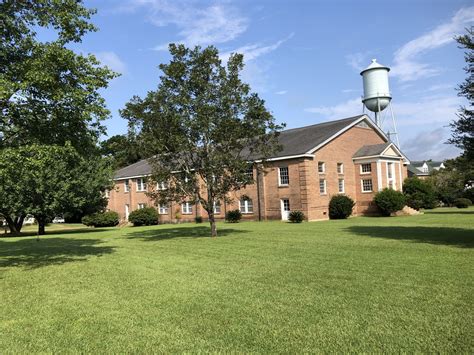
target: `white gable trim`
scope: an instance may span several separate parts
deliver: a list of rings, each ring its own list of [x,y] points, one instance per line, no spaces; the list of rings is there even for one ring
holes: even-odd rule
[[[307,152],[307,154],[312,154],[319,149],[327,144],[331,141],[345,132],[359,123],[365,120],[368,125],[372,128],[387,142],[389,141],[388,137],[386,135],[368,116],[364,114],[358,119],[354,121],[327,139],[323,142],[318,145]]]

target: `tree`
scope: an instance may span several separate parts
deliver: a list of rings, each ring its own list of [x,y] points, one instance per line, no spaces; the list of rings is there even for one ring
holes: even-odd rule
[[[105,67],[101,67],[95,57],[91,55],[85,56],[77,54],[65,47],[70,42],[80,42],[83,34],[96,29],[88,20],[95,11],[87,9],[82,5],[82,1],[72,0],[57,1],[53,0],[23,0],[5,0],[0,3],[0,108],[0,148],[18,146],[34,143],[43,144],[64,144],[67,140],[79,151],[87,155],[94,149],[99,136],[105,131],[100,122],[110,115],[98,90],[107,87],[109,81],[117,75]],[[39,27],[54,29],[57,38],[49,42],[39,42],[35,30]]]
[[[23,218],[28,214],[32,214],[38,222],[38,235],[45,234],[45,225],[47,221],[64,212],[83,208],[93,201],[95,206],[99,209],[105,205],[104,189],[111,186],[111,171],[106,166],[106,162],[93,156],[87,159],[78,154],[76,150],[68,143],[64,146],[34,144],[17,148],[5,148],[0,151],[0,213],[6,219],[12,234],[18,234],[21,229]],[[22,164],[15,163],[22,160]]]
[[[407,205],[417,210],[421,209],[419,208],[431,209],[435,208],[437,203],[437,197],[432,183],[428,180],[422,180],[415,176],[406,179],[403,183],[403,193],[405,196]]]
[[[459,85],[458,90],[459,90],[458,95],[465,97],[468,101],[468,106],[461,106],[457,114],[459,120],[451,122],[452,136],[448,142],[463,150],[463,156],[467,158],[470,162],[474,161],[474,112],[473,108],[474,104],[474,34],[473,27],[471,27],[466,34],[458,37],[456,39],[460,46],[459,47],[465,49],[465,60],[467,65],[464,69],[467,75],[467,77],[463,83]]]
[[[134,97],[121,112],[122,116],[127,119],[140,141],[144,154],[150,158],[153,182],[166,182],[166,189],[160,189],[149,194],[160,203],[189,200],[194,203],[200,203],[208,214],[211,228],[211,236],[217,236],[217,232],[214,214],[214,205],[220,201],[228,201],[228,192],[240,189],[253,180],[248,174],[249,162],[257,158],[263,160],[278,149],[277,136],[282,126],[275,124],[273,116],[266,109],[263,101],[256,93],[251,93],[249,85],[242,82],[239,75],[244,66],[242,54],[231,54],[226,66],[222,65],[217,49],[211,46],[204,49],[197,47],[190,49],[182,45],[171,44],[169,48],[172,58],[168,64],[161,64],[160,68],[163,72],[158,89],[149,93],[145,98]]]
[[[100,143],[101,149],[100,147],[101,153],[104,156],[110,157],[112,159],[112,163],[115,168],[121,168],[127,166],[136,162],[144,158],[143,154],[141,152],[137,143],[136,138],[130,135],[115,135]]]

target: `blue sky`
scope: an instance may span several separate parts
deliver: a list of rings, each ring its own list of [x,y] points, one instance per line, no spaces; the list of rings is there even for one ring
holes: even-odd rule
[[[242,52],[247,60],[243,77],[260,96],[266,100],[267,107],[279,122],[284,122],[291,128],[356,115],[362,113],[362,81],[359,73],[374,57],[381,63],[392,68],[390,75],[393,108],[397,121],[401,147],[411,159],[438,159],[454,157],[460,153],[457,149],[443,143],[451,134],[447,125],[455,116],[455,112],[464,99],[458,97],[454,88],[465,79],[463,53],[452,38],[474,23],[474,7],[470,1],[452,0],[410,1],[406,0],[392,1],[299,1],[199,1],[177,0],[89,0],[85,5],[98,9],[92,21],[101,29],[97,32],[86,35],[76,50],[94,54],[105,64],[122,74],[103,93],[113,117],[106,122],[109,136],[126,133],[127,122],[120,117],[118,112],[133,95],[144,96],[148,90],[155,90],[159,82],[158,65],[170,59],[166,49],[168,42],[179,42],[191,46],[198,44],[204,46],[212,44],[218,47],[224,59],[230,52]]]

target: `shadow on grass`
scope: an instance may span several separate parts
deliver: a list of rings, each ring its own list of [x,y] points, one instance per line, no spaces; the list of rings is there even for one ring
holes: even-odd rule
[[[348,228],[348,231],[355,234],[378,238],[399,240],[403,240],[420,243],[425,243],[447,245],[456,246],[464,248],[470,248],[474,247],[474,231],[471,229],[456,228],[436,227],[421,227],[417,226],[411,227],[389,226],[353,226]]]
[[[433,214],[443,215],[452,214],[474,214],[474,211],[470,210],[468,211],[464,210],[461,210],[457,211],[450,211],[440,212],[432,211],[428,212],[426,211],[424,212],[428,215]]]
[[[90,256],[100,256],[113,253],[115,248],[108,246],[99,246],[103,242],[98,239],[47,238],[39,241],[35,239],[30,238],[28,239],[20,239],[16,241],[0,241],[0,268],[5,267],[23,267],[33,269],[50,265],[59,265],[71,262],[87,260]]]
[[[185,227],[177,227],[168,228],[170,227],[160,229],[158,226],[156,229],[132,232],[127,234],[127,238],[134,239],[140,238],[146,241],[155,241],[171,239],[194,238],[210,238],[211,233],[210,228],[205,226]],[[239,230],[228,228],[218,228],[218,238],[228,236],[231,234],[246,233],[246,231]]]
[[[79,228],[64,229],[50,230],[49,232],[46,228],[46,235],[57,235],[78,234],[97,233],[109,230],[111,229],[100,228],[78,227]],[[3,238],[16,238],[37,236],[37,231],[26,231],[28,232],[23,232],[19,235],[12,235],[8,233],[0,233],[0,240]],[[42,237],[44,236],[40,236],[40,238]]]

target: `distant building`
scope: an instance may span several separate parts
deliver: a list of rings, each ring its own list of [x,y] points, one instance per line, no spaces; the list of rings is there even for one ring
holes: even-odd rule
[[[423,160],[425,161],[410,161],[410,165],[408,167],[408,177],[418,176],[421,179],[425,179],[431,175],[435,171],[445,168],[445,166],[442,161]]]
[[[261,220],[276,219],[287,220],[289,211],[298,210],[303,211],[308,220],[328,219],[328,206],[330,198],[337,194],[347,194],[357,203],[353,212],[357,215],[374,213],[376,209],[372,201],[375,193],[387,187],[401,191],[403,181],[407,176],[407,166],[410,162],[377,125],[366,114],[355,117],[292,129],[281,132],[279,141],[283,149],[268,159],[264,174],[254,168],[260,163],[257,159],[248,171],[254,177],[254,183],[230,194],[231,204],[225,201],[217,202],[215,208],[216,218],[222,219],[229,210],[240,209],[245,219]],[[156,206],[146,193],[158,189],[166,188],[166,184],[157,184],[148,180],[152,170],[146,159],[116,171],[114,179],[116,187],[110,191],[108,208],[119,213],[121,220],[128,220],[129,212],[148,206],[155,206],[159,212],[161,223],[174,222],[178,214],[183,221],[193,221],[195,217],[207,217],[206,213],[200,205],[194,205],[188,201],[173,201],[168,204]]]

